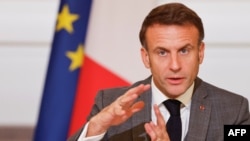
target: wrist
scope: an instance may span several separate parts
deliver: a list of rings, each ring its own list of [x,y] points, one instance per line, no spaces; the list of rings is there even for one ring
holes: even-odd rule
[[[94,117],[90,119],[87,132],[86,137],[99,135],[106,132],[109,127],[110,126],[105,126],[104,124],[99,121],[97,117]]]

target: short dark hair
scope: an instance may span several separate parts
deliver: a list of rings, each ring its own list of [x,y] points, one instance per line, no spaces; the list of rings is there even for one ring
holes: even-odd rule
[[[179,3],[168,3],[159,6],[151,10],[149,14],[147,15],[142,24],[141,29],[139,35],[140,41],[143,47],[147,48],[145,36],[146,32],[148,28],[149,27],[155,24],[168,25],[182,25],[189,24],[193,25],[198,29],[199,35],[199,40],[198,38],[199,44],[204,38],[204,30],[202,21],[200,17],[194,11],[183,4]]]

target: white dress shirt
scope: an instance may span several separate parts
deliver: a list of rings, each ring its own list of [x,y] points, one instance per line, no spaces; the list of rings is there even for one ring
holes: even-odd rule
[[[193,91],[194,86],[194,82],[190,87],[185,93],[175,99],[179,100],[182,104],[181,105],[181,112],[180,110],[182,125],[182,138],[181,140],[183,141],[185,136],[186,136],[188,130],[190,113],[191,103],[191,99]],[[152,120],[155,124],[156,122],[156,117],[154,112],[153,107],[154,104],[158,105],[160,111],[163,116],[163,117],[166,123],[167,122],[170,116],[170,114],[166,107],[164,106],[163,102],[169,98],[160,91],[155,85],[153,81],[151,82],[152,94],[152,99],[151,114]]]
[[[175,99],[179,100],[182,104],[181,105],[181,109],[180,114],[181,112],[182,130],[182,141],[183,141],[185,136],[186,136],[188,130],[190,113],[191,103],[191,99],[194,86],[194,82],[189,89],[183,94],[179,97]],[[152,78],[151,84],[152,94],[151,117],[153,122],[156,123],[156,117],[154,113],[153,106],[155,104],[157,104],[159,108],[161,113],[163,116],[165,121],[167,122],[170,115],[168,111],[163,104],[163,102],[169,98],[162,93],[155,85]],[[87,123],[84,128],[79,138],[78,137],[78,141],[99,141],[104,137],[105,133],[105,132],[99,135],[88,137],[86,137],[86,135],[88,127],[88,123]]]

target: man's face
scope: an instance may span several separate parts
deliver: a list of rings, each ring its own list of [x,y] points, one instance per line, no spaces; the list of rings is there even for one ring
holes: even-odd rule
[[[171,98],[175,98],[179,96],[185,92],[192,84],[198,73],[199,69],[199,65],[202,63],[204,55],[204,43],[199,44],[198,40],[199,36],[198,30],[192,25],[184,25],[180,26],[176,25],[163,25],[155,24],[147,29],[146,36],[146,42],[148,50],[144,48],[141,49],[141,55],[145,66],[150,69],[153,77],[154,82],[159,90],[167,96]]]

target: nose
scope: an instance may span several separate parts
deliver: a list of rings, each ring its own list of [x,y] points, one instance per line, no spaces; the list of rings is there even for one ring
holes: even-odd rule
[[[172,70],[174,72],[178,72],[181,68],[180,59],[179,59],[177,54],[172,54],[170,60],[170,70]]]

